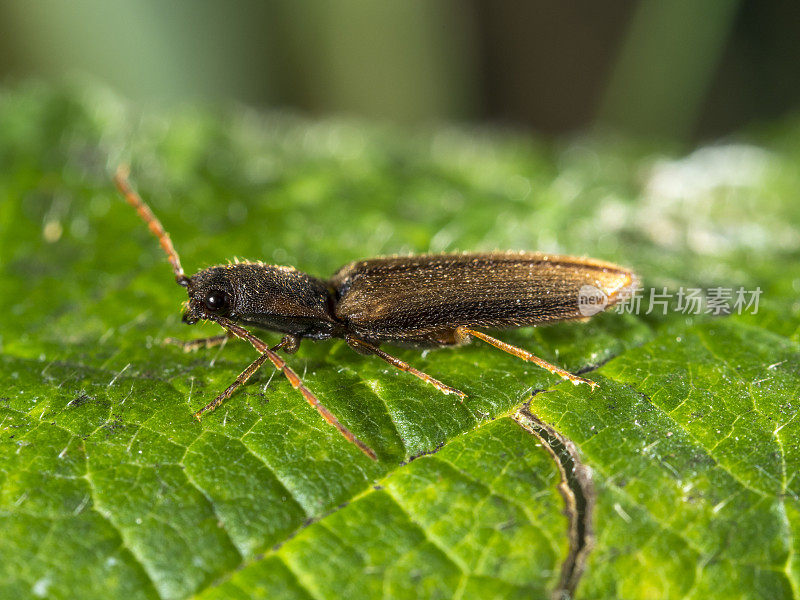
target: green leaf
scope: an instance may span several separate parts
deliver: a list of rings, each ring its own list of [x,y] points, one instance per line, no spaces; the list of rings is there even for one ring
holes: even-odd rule
[[[606,140],[549,147],[508,135],[445,128],[411,133],[343,120],[316,122],[237,110],[194,109],[138,114],[104,91],[29,87],[6,91],[0,101],[0,598],[202,598],[543,597],[574,586],[578,598],[792,598],[800,596],[798,551],[800,430],[796,418],[800,388],[800,210],[794,198],[800,182],[800,124],[789,122],[768,135],[750,134],[747,143],[706,148],[678,161],[644,148]],[[188,272],[239,257],[289,264],[324,278],[349,260],[393,253],[521,248],[593,256],[633,266],[649,288],[673,294],[669,306],[638,314],[601,314],[589,322],[503,332],[501,338],[602,384],[596,391],[565,385],[546,372],[480,344],[428,351],[391,348],[392,353],[469,395],[463,403],[338,341],[306,342],[287,360],[327,407],[380,455],[373,463],[329,426],[284,379],[266,368],[202,423],[191,415],[226,387],[256,355],[241,341],[188,354],[162,341],[218,334],[210,324],[187,328],[179,322],[184,290],[176,286],[159,246],[111,185],[110,175],[119,162],[130,162],[134,184],[166,225]],[[674,293],[681,288],[762,289],[758,310],[719,316],[679,312]]]

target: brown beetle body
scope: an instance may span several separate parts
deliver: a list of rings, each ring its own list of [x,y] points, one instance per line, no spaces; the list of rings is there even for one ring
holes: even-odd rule
[[[183,321],[192,324],[202,319],[214,321],[225,329],[226,335],[180,343],[186,350],[219,343],[232,336],[249,341],[261,354],[228,389],[195,414],[199,417],[222,403],[267,360],[271,361],[324,417],[373,460],[377,455],[337,420],[278,355],[276,351],[296,352],[302,339],[322,340],[334,337],[343,338],[355,351],[375,356],[431,384],[444,393],[465,397],[464,393],[450,387],[378,348],[383,343],[419,346],[443,346],[463,343],[474,337],[525,360],[530,361],[575,383],[597,384],[571,374],[527,352],[475,330],[474,327],[509,328],[583,319],[626,298],[637,284],[636,277],[629,269],[598,260],[527,252],[499,252],[385,257],[353,262],[341,268],[328,282],[293,269],[256,262],[243,262],[207,268],[190,277],[185,275],[168,235],[151,211],[129,186],[122,170],[114,177],[118,187],[157,236],[172,265],[178,283],[187,288],[188,298]],[[271,349],[243,327],[247,326],[284,333],[282,341]],[[604,303],[588,314],[579,303],[586,289],[594,291]]]
[[[584,318],[578,303],[581,287],[591,286],[603,292],[610,306],[629,292],[634,281],[634,275],[628,270],[608,262],[564,256],[524,252],[476,253],[386,257],[354,262],[343,267],[327,282],[292,268],[253,262],[244,262],[208,268],[188,278],[189,307],[184,318],[188,323],[224,316],[240,324],[316,340],[352,335],[371,343],[401,343],[423,346],[438,346],[458,343],[454,332],[460,327],[479,327],[504,328],[530,326]],[[226,308],[211,310],[205,303],[206,296],[214,292],[226,296]]]

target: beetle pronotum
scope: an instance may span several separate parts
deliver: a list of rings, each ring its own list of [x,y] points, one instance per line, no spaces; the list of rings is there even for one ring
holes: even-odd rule
[[[195,414],[198,419],[224,402],[267,361],[271,362],[324,418],[368,456],[376,460],[375,452],[360,440],[321,403],[277,352],[295,353],[302,339],[341,338],[358,353],[372,355],[430,384],[445,394],[466,395],[381,350],[381,343],[432,347],[459,345],[476,338],[517,357],[533,363],[576,384],[585,383],[593,388],[598,384],[572,374],[521,349],[486,334],[475,328],[510,328],[581,319],[627,298],[636,285],[636,276],[631,270],[600,260],[525,252],[504,252],[399,256],[361,260],[346,265],[326,281],[289,267],[250,262],[213,266],[187,277],[169,237],[158,219],[127,182],[127,169],[120,166],[114,178],[117,187],[155,235],[172,266],[178,284],[188,289],[183,322],[192,325],[202,319],[215,322],[226,331],[223,335],[180,343],[187,350],[219,344],[232,336],[248,341],[260,354],[229,387]],[[248,326],[283,333],[283,339],[272,348],[243,327]],[[585,289],[596,290],[603,303],[587,312],[580,301]]]

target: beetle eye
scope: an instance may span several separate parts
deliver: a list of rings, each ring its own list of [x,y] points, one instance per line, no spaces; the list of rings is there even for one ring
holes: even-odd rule
[[[212,312],[219,312],[228,306],[228,298],[226,293],[218,290],[212,290],[205,296],[204,303],[207,309]]]

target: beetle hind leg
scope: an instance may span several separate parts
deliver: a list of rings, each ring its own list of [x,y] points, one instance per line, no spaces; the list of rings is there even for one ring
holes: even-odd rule
[[[360,354],[371,354],[377,356],[386,362],[402,371],[407,372],[432,385],[444,394],[457,394],[462,401],[467,397],[465,393],[457,389],[448,386],[423,372],[418,370],[401,360],[388,354],[376,346],[349,335],[344,338],[350,347]]]
[[[492,337],[484,333],[459,326],[456,330],[456,336],[465,341],[470,337],[475,337],[505,352],[529,362],[532,362],[538,366],[571,382],[576,385],[583,383],[589,385],[592,390],[599,385],[596,382],[577,376],[540,358],[525,350]]]

